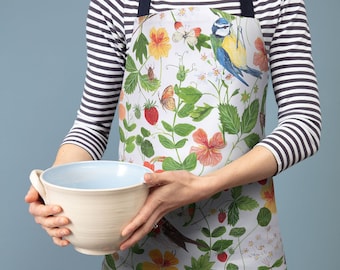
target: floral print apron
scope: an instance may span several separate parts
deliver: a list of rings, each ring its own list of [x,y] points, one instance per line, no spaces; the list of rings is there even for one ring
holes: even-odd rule
[[[191,7],[138,17],[127,56],[125,76],[118,106],[120,143],[119,150],[120,160],[142,164],[157,172],[169,170],[187,170],[198,175],[202,175],[226,165],[245,153],[264,137],[265,102],[268,79],[268,61],[259,23],[253,16],[252,4],[247,1],[248,13],[238,16],[205,7]],[[199,270],[220,269],[286,269],[284,256],[277,218],[273,183],[272,179],[265,179],[255,183],[223,191],[206,200],[194,203],[171,212],[159,222],[159,227],[128,251],[107,255],[103,263],[103,269],[169,269],[195,269]],[[148,8],[149,4],[142,3],[140,8]]]

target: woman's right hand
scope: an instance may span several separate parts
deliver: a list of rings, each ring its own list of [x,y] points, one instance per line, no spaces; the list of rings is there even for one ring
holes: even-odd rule
[[[48,235],[52,237],[54,243],[59,246],[67,246],[70,242],[62,238],[72,233],[65,227],[69,222],[68,218],[62,216],[56,215],[62,213],[62,207],[55,205],[45,205],[42,201],[37,191],[31,186],[27,193],[25,197],[25,201],[29,204],[29,212],[34,218],[36,223],[40,224],[46,231]]]

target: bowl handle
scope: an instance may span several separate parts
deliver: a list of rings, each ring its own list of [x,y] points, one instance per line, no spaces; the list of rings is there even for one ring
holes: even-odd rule
[[[32,170],[29,177],[30,181],[33,186],[38,192],[40,196],[41,196],[44,201],[46,201],[46,193],[45,188],[40,178],[40,176],[43,171],[38,169],[34,169],[36,170]]]

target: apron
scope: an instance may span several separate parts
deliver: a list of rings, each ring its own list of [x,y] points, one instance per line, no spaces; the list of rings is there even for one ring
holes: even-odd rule
[[[149,15],[150,1],[141,2],[130,46],[127,50],[126,67],[118,109],[120,142],[119,153],[120,160],[141,164],[157,172],[169,170],[187,170],[196,175],[202,175],[225,166],[251,149],[264,137],[265,100],[268,81],[268,61],[260,26],[254,15],[252,2],[241,1],[242,16],[237,16],[203,6],[183,8]],[[272,178],[223,191],[206,200],[194,203],[171,212],[160,221],[157,227],[130,250],[107,255],[103,263],[103,269],[197,269],[201,270],[218,269],[287,269],[278,224]]]

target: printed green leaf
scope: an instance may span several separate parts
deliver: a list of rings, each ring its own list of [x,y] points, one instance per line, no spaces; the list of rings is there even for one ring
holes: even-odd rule
[[[173,129],[172,125],[171,125],[164,121],[161,121],[161,122],[163,126],[166,131],[171,132],[173,131]]]
[[[137,135],[136,138],[136,144],[140,146],[143,142],[144,140],[144,139],[141,135]]]
[[[201,255],[196,261],[196,258],[192,257],[191,260],[191,266],[185,266],[185,270],[211,270],[214,263],[213,261],[210,261],[210,258],[209,253],[205,253],[207,254]]]
[[[128,153],[132,153],[133,152],[135,148],[135,144],[133,143],[127,143],[125,147],[126,152]]]
[[[233,199],[236,199],[241,196],[242,192],[242,186],[238,186],[231,189],[231,194]]]
[[[140,83],[142,88],[147,91],[152,92],[156,91],[160,86],[160,80],[159,80],[155,78],[152,80],[149,79],[148,75],[144,75],[139,75],[139,77]]]
[[[136,57],[140,63],[141,64],[143,64],[143,57],[146,58],[147,56],[147,46],[149,42],[148,41],[146,37],[143,33],[140,33],[140,34],[137,39],[133,47],[133,52],[137,53],[136,54]]]
[[[174,148],[176,149],[179,149],[183,147],[184,147],[184,146],[188,139],[183,139],[179,141],[175,144]]]
[[[233,202],[229,205],[228,210],[228,224],[234,226],[238,222],[239,218],[239,210],[236,203],[234,202]]]
[[[184,106],[178,111],[178,115],[180,118],[184,118],[189,116],[190,114],[194,109],[194,104],[184,104]]]
[[[144,249],[139,246],[139,244],[135,244],[131,249],[134,254],[142,254],[144,253]]]
[[[201,229],[202,234],[206,237],[209,238],[211,236],[210,231],[208,228],[204,227]]]
[[[109,255],[105,255],[105,259],[107,264],[111,269],[115,270],[116,268],[114,259],[112,255],[111,254]]]
[[[205,103],[204,106],[199,106],[194,109],[190,114],[191,118],[196,122],[202,121],[204,118],[208,116],[213,109],[214,107],[211,106]]]
[[[133,59],[129,54],[126,58],[126,62],[125,67],[126,71],[132,73],[138,72],[137,68]]]
[[[222,125],[223,131],[224,131],[230,134],[235,134],[239,133],[240,129],[240,119],[237,111],[237,107],[227,104],[222,104],[218,106],[219,111],[220,121]]]
[[[226,270],[237,270],[240,268],[238,266],[232,263],[229,263],[227,266]]]
[[[261,208],[257,216],[257,220],[259,225],[263,227],[267,226],[270,222],[272,217],[272,215],[269,209],[265,207]]]
[[[176,161],[171,157],[166,157],[163,162],[162,165],[162,169],[166,171],[175,170],[180,170],[182,169],[182,165]]]
[[[241,228],[232,228],[229,233],[230,236],[237,237],[239,238],[240,237],[246,232],[246,229],[243,227],[239,227]]]
[[[151,135],[150,131],[146,129],[143,127],[141,129],[141,134],[142,134],[144,138],[149,137]]]
[[[141,151],[145,156],[149,158],[153,156],[154,154],[154,149],[152,143],[148,140],[144,140],[141,145]]]
[[[262,266],[258,267],[258,270],[270,270],[271,268],[267,266]]]
[[[217,252],[218,253],[219,253],[225,250],[233,244],[233,240],[227,240],[221,239],[223,240],[219,240],[214,243],[211,249]]]
[[[243,197],[239,197],[236,201],[237,205],[240,210],[249,211],[253,210],[258,207],[259,207],[259,205],[257,201],[253,199],[248,196],[241,196]]]
[[[174,126],[174,132],[178,135],[184,137],[189,135],[195,128],[195,126],[188,124],[178,124]]]
[[[191,171],[195,169],[197,164],[197,157],[195,153],[190,153],[185,159],[183,162],[183,166],[182,169],[184,170]]]
[[[124,127],[127,131],[131,132],[132,131],[136,128],[136,124],[134,123],[130,125],[127,123],[126,119],[124,119],[123,122]]]
[[[245,109],[242,116],[241,131],[243,133],[249,133],[255,126],[257,122],[259,111],[259,101],[260,100],[256,99]]]
[[[165,148],[170,149],[175,149],[176,147],[174,143],[169,139],[163,135],[159,135],[158,137],[160,142]]]
[[[272,266],[272,268],[276,267],[280,267],[282,265],[284,261],[284,257],[283,256],[276,261],[275,262]]]
[[[123,87],[126,93],[128,94],[132,94],[135,90],[137,86],[138,80],[138,73],[130,73],[127,77],[124,83],[124,85]]]
[[[125,143],[126,140],[123,129],[119,126],[119,133],[120,141],[123,143]]]
[[[221,226],[216,228],[215,228],[212,233],[211,236],[215,238],[220,237],[224,234],[226,233],[226,228]]]
[[[204,34],[200,34],[197,39],[197,41],[196,48],[200,51],[202,47],[210,49],[211,47],[209,43],[207,42],[210,40],[210,36]]]
[[[245,136],[245,142],[249,148],[253,148],[260,140],[260,136],[258,134],[254,133],[251,133],[253,134],[249,134],[246,138]]]
[[[204,241],[200,239],[198,239],[195,241],[199,244],[197,246],[199,250],[205,252],[209,252],[210,250],[210,246]]]
[[[191,86],[187,87],[178,89],[176,93],[185,103],[190,104],[194,104],[201,98],[202,94],[199,90]]]

